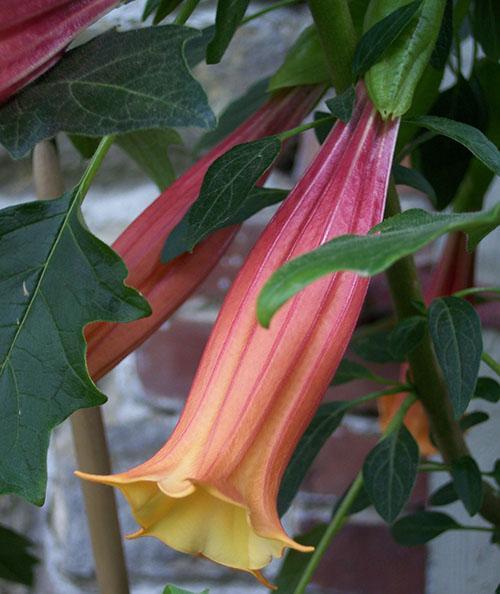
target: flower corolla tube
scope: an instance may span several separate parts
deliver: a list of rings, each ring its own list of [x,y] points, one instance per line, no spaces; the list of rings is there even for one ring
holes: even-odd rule
[[[280,265],[344,233],[365,234],[382,219],[398,121],[383,122],[369,101],[363,87],[359,86],[355,111],[348,124],[337,122],[311,165],[264,230],[227,295],[203,355],[184,410],[168,442],[150,460],[126,472],[105,477],[79,473],[80,477],[120,488],[141,528],[133,537],[153,536],[179,551],[201,555],[227,566],[247,571],[264,580],[259,571],[288,547],[305,552],[312,550],[290,539],[282,526],[275,506],[280,482],[293,451],[316,410],[343,355],[357,321],[370,280],[349,272],[336,273],[315,282],[288,302],[273,319],[270,329],[261,328],[256,319],[256,299],[266,280]]]

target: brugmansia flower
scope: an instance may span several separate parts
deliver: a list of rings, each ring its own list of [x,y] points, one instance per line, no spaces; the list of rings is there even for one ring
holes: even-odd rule
[[[141,528],[134,536],[153,536],[179,551],[202,555],[230,567],[245,570],[263,580],[259,570],[289,547],[303,552],[311,549],[292,540],[284,531],[277,514],[276,501],[281,479],[294,448],[311,419],[346,348],[358,318],[369,280],[346,271],[317,281],[287,303],[275,317],[268,331],[256,322],[256,299],[266,280],[280,265],[344,233],[364,234],[382,219],[386,192],[398,122],[382,122],[360,86],[355,112],[349,124],[337,123],[313,163],[269,223],[245,263],[226,298],[202,358],[186,406],[170,439],[150,460],[124,473],[107,476],[80,474],[83,478],[117,487],[124,493]]]
[[[433,272],[425,297],[426,304],[429,305],[435,298],[450,295],[460,290],[473,286],[474,282],[474,254],[466,251],[466,235],[458,232],[449,235],[439,262]],[[416,440],[423,456],[430,456],[437,452],[430,439],[430,426],[428,417],[421,403],[417,401],[408,411],[405,417],[405,424]],[[383,397],[378,399],[379,420],[382,430],[386,428],[406,397],[407,393],[402,393]],[[401,366],[400,375],[401,381],[405,381],[409,368],[408,363]]]
[[[160,262],[162,247],[168,235],[180,221],[199,194],[202,182],[207,169],[216,159],[235,145],[279,132],[298,125],[317,101],[322,92],[320,87],[301,87],[279,94],[271,99],[235,131],[188,170],[159,196],[122,234],[113,245],[113,249],[122,257],[129,271],[126,283],[142,292],[148,300],[153,311],[150,317],[127,324],[98,323],[88,327],[86,334],[88,345],[87,361],[91,376],[96,380],[100,378],[155,331],[189,296],[201,283],[217,263],[239,228],[235,227],[220,230],[196,247],[193,253],[184,255],[165,265]]]
[[[69,43],[84,29],[117,4],[120,0],[0,0],[0,103],[5,101],[14,93],[49,69],[60,57]]]

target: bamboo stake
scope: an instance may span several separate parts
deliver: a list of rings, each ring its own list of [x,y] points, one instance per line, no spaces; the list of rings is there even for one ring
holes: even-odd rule
[[[97,581],[101,594],[129,594],[128,579],[115,500],[114,491],[105,486],[86,482],[81,483],[94,558]],[[111,474],[111,467],[102,414],[100,407],[79,410],[70,417],[78,467],[86,472],[97,474]],[[38,199],[45,200],[60,196],[65,189],[56,148],[52,141],[45,140],[36,145],[33,155],[33,175],[36,192]]]

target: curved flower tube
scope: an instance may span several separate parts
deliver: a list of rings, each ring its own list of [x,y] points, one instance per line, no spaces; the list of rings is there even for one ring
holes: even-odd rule
[[[466,251],[466,235],[460,232],[449,234],[439,262],[433,272],[430,283],[425,295],[426,304],[429,305],[435,298],[450,295],[460,290],[474,286],[474,269],[475,255]],[[416,401],[405,416],[405,425],[416,440],[422,456],[430,456],[438,452],[430,440],[430,426],[428,417],[421,403]],[[408,394],[402,393],[383,397],[377,400],[379,416],[379,421],[382,431],[386,428],[400,407]],[[402,364],[400,371],[400,378],[404,383],[409,369],[409,364]]]
[[[77,34],[119,3],[118,0],[1,0],[0,5],[0,103],[5,102],[10,96],[42,74],[58,61],[68,44],[75,38]]]
[[[123,492],[141,529],[131,537],[153,536],[179,551],[202,555],[224,565],[253,573],[267,585],[259,571],[287,547],[306,552],[312,549],[293,541],[285,532],[277,515],[276,502],[280,481],[296,445],[315,412],[342,357],[358,318],[370,280],[346,271],[321,279],[290,300],[273,320],[270,331],[259,326],[256,319],[256,299],[266,280],[280,265],[344,233],[364,234],[382,219],[398,122],[382,122],[360,85],[355,112],[349,124],[337,123],[313,163],[269,223],[246,261],[225,300],[198,369],[186,406],[174,431],[164,447],[148,461],[122,474],[99,476],[77,473],[83,478],[117,487]]]
[[[136,288],[147,298],[153,311],[150,317],[126,324],[100,323],[90,325],[85,331],[88,345],[87,362],[90,374],[94,380],[99,379],[152,334],[189,296],[205,279],[224,253],[240,226],[223,229],[215,233],[196,247],[193,253],[180,256],[170,263],[162,265],[160,258],[163,245],[168,235],[180,221],[199,194],[206,171],[215,160],[235,145],[276,133],[298,125],[316,103],[323,92],[321,87],[299,87],[277,95],[271,99],[243,124],[195,164],[162,193],[120,236],[112,247],[123,259],[129,271],[126,283]]]

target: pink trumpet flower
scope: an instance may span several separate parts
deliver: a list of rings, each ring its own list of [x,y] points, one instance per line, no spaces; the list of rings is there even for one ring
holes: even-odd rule
[[[457,231],[449,236],[439,262],[433,272],[425,297],[426,304],[429,305],[435,298],[450,295],[460,290],[473,286],[474,282],[474,254],[466,251],[466,235]],[[436,453],[436,449],[430,438],[430,426],[428,417],[421,403],[417,401],[408,411],[405,417],[405,424],[416,440],[423,456],[429,456]],[[379,422],[382,430],[386,428],[406,397],[407,393],[402,393],[388,396],[378,399]],[[408,364],[402,364],[400,372],[400,381],[405,381],[409,368]]]
[[[67,46],[80,32],[105,13],[118,4],[120,0],[1,0],[0,5],[0,103],[5,102],[10,96],[45,72],[57,62]]]
[[[189,296],[205,279],[224,253],[238,230],[238,226],[220,230],[198,245],[192,254],[186,254],[165,265],[160,262],[162,247],[168,235],[180,221],[198,196],[207,169],[215,160],[235,145],[277,133],[299,124],[318,100],[322,92],[322,87],[297,87],[279,94],[272,98],[242,125],[195,164],[162,193],[140,216],[135,219],[113,244],[113,248],[123,259],[129,271],[126,283],[142,292],[152,307],[152,316],[128,324],[96,323],[86,328],[86,337],[88,345],[87,360],[89,371],[94,380],[99,379],[152,334]]]
[[[269,330],[260,327],[256,319],[256,300],[265,282],[283,263],[315,248],[337,236],[348,233],[365,234],[382,219],[398,121],[383,122],[360,85],[355,111],[349,124],[337,123],[309,168],[261,235],[226,297],[198,369],[186,406],[170,439],[150,460],[124,473],[107,476],[79,474],[82,478],[117,487],[123,492],[141,529],[131,537],[153,536],[181,552],[199,554],[227,566],[250,572],[269,586],[259,571],[275,557],[281,557],[286,546],[306,553],[312,549],[295,542],[285,532],[277,515],[276,500],[283,473],[298,441],[315,412],[342,357],[358,319],[370,279],[346,271],[320,279],[290,300],[276,315]]]

